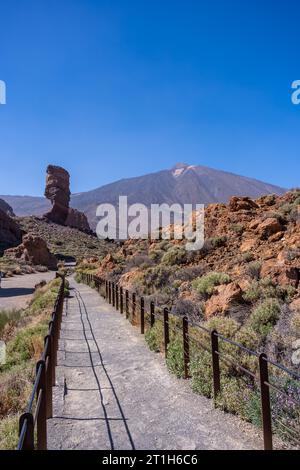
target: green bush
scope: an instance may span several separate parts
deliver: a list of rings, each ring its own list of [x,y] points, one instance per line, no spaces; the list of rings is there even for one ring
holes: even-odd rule
[[[201,295],[204,297],[208,297],[212,295],[215,287],[222,284],[226,284],[232,281],[229,275],[225,273],[216,272],[212,272],[195,280],[192,283],[193,288]]]
[[[256,351],[260,344],[260,337],[258,333],[251,327],[244,324],[237,332],[234,337],[235,342],[241,344],[245,347],[252,350]]]
[[[280,306],[277,300],[273,299],[268,299],[263,301],[259,306],[255,308],[249,320],[249,326],[260,335],[264,338],[268,335],[275,325],[279,318],[280,310]]]
[[[75,274],[74,278],[77,283],[81,283],[83,278],[82,273],[77,271]]]
[[[168,352],[166,360],[166,363],[169,371],[175,375],[179,378],[184,378],[184,358],[183,343],[182,339],[177,337],[170,342],[168,346]]]
[[[261,402],[260,392],[256,387],[249,396],[248,398],[246,410],[246,414],[245,419],[250,422],[256,426],[260,428],[262,427],[262,423]]]
[[[187,258],[187,253],[185,249],[185,248],[174,246],[176,247],[173,247],[163,255],[161,262],[166,265],[171,266],[177,265],[185,263],[185,262]]]
[[[0,450],[12,450],[16,449],[18,441],[18,416],[9,416],[0,421]]]
[[[247,416],[247,409],[249,397],[251,393],[244,382],[235,377],[233,378],[226,377],[222,377],[221,382],[221,391],[217,398],[216,402],[219,407],[225,411],[234,414],[238,415],[245,419]]]
[[[227,241],[227,236],[220,236],[211,238],[210,237],[210,241],[213,247],[216,248],[221,247],[225,245]]]
[[[147,343],[150,350],[155,352],[159,352],[161,351],[164,339],[163,330],[163,326],[161,321],[157,320],[154,325],[153,327],[146,331],[145,336],[145,340]]]
[[[245,262],[249,262],[253,261],[254,256],[253,255],[251,252],[246,252],[241,255],[241,260]]]
[[[253,261],[248,264],[247,270],[250,277],[257,280],[260,279],[262,264],[260,261]]]
[[[230,226],[231,231],[232,231],[238,234],[242,234],[244,230],[244,226],[240,224],[234,224]]]
[[[264,278],[258,281],[253,281],[247,289],[243,296],[244,299],[248,302],[254,302],[260,299],[266,299],[270,298],[279,299],[286,301],[290,301],[297,290],[292,286],[288,286],[284,287],[277,285],[269,278]]]
[[[219,333],[228,338],[233,338],[233,337],[238,330],[239,328],[239,323],[235,320],[233,318],[227,317],[222,317],[214,316],[210,318],[210,319],[203,323],[203,326],[209,330],[217,330]]]
[[[14,309],[12,310],[0,310],[0,338],[6,324],[16,325],[21,317],[23,311]]]
[[[7,346],[7,358],[6,363],[3,367],[4,369],[8,369],[23,362],[33,358],[39,359],[38,358],[43,349],[43,339],[47,332],[48,326],[46,322],[36,326],[20,331],[13,340],[10,341]]]
[[[211,354],[204,350],[198,352],[194,354],[190,362],[191,386],[194,392],[207,397],[210,398],[212,397],[212,377]]]

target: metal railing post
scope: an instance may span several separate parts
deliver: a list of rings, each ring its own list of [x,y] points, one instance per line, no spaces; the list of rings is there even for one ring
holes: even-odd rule
[[[55,360],[54,341],[54,323],[52,319],[49,323],[49,333],[51,344],[50,349],[51,347],[51,359],[50,363],[51,367],[51,378],[52,386],[55,386],[56,379],[55,376]]]
[[[273,446],[272,437],[272,421],[270,399],[270,393],[268,383],[268,365],[267,358],[266,354],[262,353],[259,357],[260,386],[261,394],[261,399],[262,421],[263,425],[264,447],[265,450],[272,450]]]
[[[52,339],[50,335],[47,335],[44,341],[45,347],[48,342],[47,348],[47,352],[45,361],[46,375],[46,387],[47,391],[46,398],[46,409],[47,419],[52,417],[53,412],[52,379]]]
[[[46,385],[47,387],[46,378],[45,361],[41,360],[36,364],[36,371],[38,375],[40,366],[41,368],[40,380],[37,387],[36,396],[37,402],[41,396],[39,409],[37,413],[37,446],[38,450],[47,450],[47,392]]]
[[[115,285],[116,284],[112,283],[112,306],[115,307]]]
[[[132,293],[132,319],[131,323],[133,323],[135,319],[136,305],[136,294],[134,293]]]
[[[140,302],[140,322],[141,334],[144,334],[145,324],[145,312],[144,303],[144,299],[145,298],[141,297]]]
[[[126,315],[126,319],[128,319],[129,315],[129,294],[128,290],[126,290],[125,295],[125,307]]]
[[[124,307],[123,304],[123,289],[124,288],[120,287],[120,313],[123,314]]]
[[[20,416],[19,423],[19,436],[21,436],[22,429],[25,422],[26,420],[26,428],[25,435],[23,441],[22,447],[19,448],[19,450],[34,450],[34,421],[32,413],[25,412]]]
[[[169,340],[169,312],[167,308],[164,308],[163,314],[164,322],[164,343],[165,353],[165,357],[167,357]]]
[[[108,284],[109,292],[109,304],[113,303],[112,302],[112,288],[110,280]]]
[[[221,389],[220,384],[220,374],[219,353],[218,355],[219,349],[217,332],[218,331],[215,330],[211,331],[211,347],[212,361],[213,383],[213,390],[214,400],[216,400],[218,395],[219,394]]]
[[[184,355],[183,353],[184,359],[184,373],[185,379],[189,379],[189,364],[190,360],[189,349],[189,344],[188,323],[188,319],[187,317],[183,317],[182,321],[183,341],[183,349]]]
[[[116,310],[119,310],[119,288],[117,284],[116,285],[115,289],[116,303],[115,301],[116,306]]]
[[[151,301],[150,306],[150,324],[151,328],[154,326],[155,322],[155,305],[153,301]]]

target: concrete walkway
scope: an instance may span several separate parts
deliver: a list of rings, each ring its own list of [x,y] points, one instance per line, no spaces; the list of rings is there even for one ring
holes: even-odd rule
[[[3,278],[1,281],[0,296],[0,309],[10,310],[13,309],[20,309],[25,308],[35,290],[35,285],[44,280],[49,281],[55,278],[55,272],[48,271],[48,272],[19,275],[7,278]]]
[[[94,289],[70,279],[72,297],[66,301],[60,344],[59,363],[57,370],[57,385],[54,389],[54,417],[48,421],[48,448],[53,449],[143,449],[152,450],[167,449],[171,450],[220,449],[255,449],[262,448],[262,438],[260,432],[235,417],[214,409],[211,401],[192,392],[187,381],[176,379],[168,373],[162,356],[151,352],[137,329],[131,326],[127,320],[104,301]]]

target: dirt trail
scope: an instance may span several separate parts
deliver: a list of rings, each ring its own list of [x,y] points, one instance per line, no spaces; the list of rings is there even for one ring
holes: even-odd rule
[[[168,373],[162,357],[150,351],[136,328],[132,327],[120,313],[116,311],[101,298],[96,291],[83,284],[78,284],[70,278],[71,296],[66,302],[60,342],[59,363],[57,370],[57,385],[54,390],[54,417],[48,423],[48,445],[50,449],[170,449],[174,450],[217,449],[255,449],[262,448],[262,438],[260,433],[251,426],[235,417],[213,408],[212,401],[193,393],[186,381],[176,379]]]
[[[43,280],[49,281],[55,278],[55,273],[50,271],[49,272],[29,274],[23,275],[14,276],[9,278],[3,278],[1,282],[0,295],[0,309],[18,309],[25,308],[33,293],[35,285]]]

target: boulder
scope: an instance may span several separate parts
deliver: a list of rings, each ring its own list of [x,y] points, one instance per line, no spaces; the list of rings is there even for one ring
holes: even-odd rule
[[[207,318],[208,318],[214,315],[225,315],[234,304],[241,301],[243,292],[239,284],[233,282],[229,284],[216,287],[215,292],[210,299],[206,302],[205,309],[205,314]]]
[[[244,253],[245,252],[252,251],[257,245],[257,239],[256,239],[250,238],[252,239],[247,239],[243,240],[241,245],[240,246],[240,251]]]
[[[249,211],[250,210],[259,208],[258,204],[250,198],[248,197],[240,197],[232,196],[229,202],[229,209],[231,212],[235,212],[243,210]]]
[[[261,239],[266,239],[270,237],[270,236],[282,231],[283,227],[282,226],[278,219],[276,218],[270,217],[272,218],[266,218],[262,223],[258,225],[257,230],[258,234]]]
[[[89,225],[88,220],[84,213],[72,208],[69,208],[67,217],[64,224],[70,227],[80,229],[81,231],[90,232],[90,228]]]
[[[22,243],[18,246],[14,248],[9,249],[5,251],[5,255],[10,256],[8,257],[19,259],[29,263],[33,265],[42,265],[47,267],[51,269],[57,269],[57,261],[54,255],[50,253],[50,252],[44,239],[38,236],[32,234],[28,234],[23,236]]]

